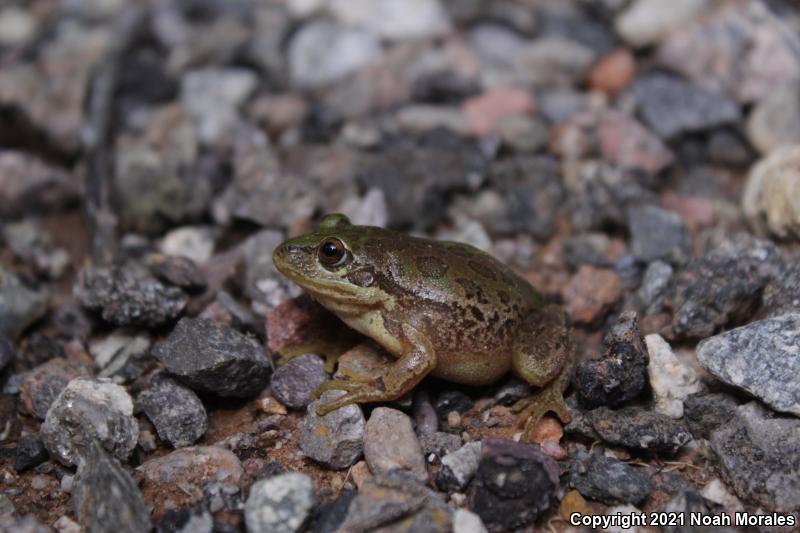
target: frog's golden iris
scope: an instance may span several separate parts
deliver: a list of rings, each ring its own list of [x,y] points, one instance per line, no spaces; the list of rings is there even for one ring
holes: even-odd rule
[[[275,267],[355,330],[369,337],[398,359],[379,379],[330,380],[318,390],[341,389],[347,393],[316,408],[320,416],[347,404],[394,400],[409,391],[428,374],[461,384],[482,385],[493,383],[509,371],[541,389],[524,407],[523,414],[530,417],[527,432],[544,413],[554,411],[564,422],[571,418],[561,396],[569,381],[574,361],[574,346],[563,310],[553,305],[545,305],[540,295],[526,281],[493,257],[467,244],[417,238],[382,228],[352,225],[345,215],[325,216],[317,232],[291,239],[278,246],[273,254]]]

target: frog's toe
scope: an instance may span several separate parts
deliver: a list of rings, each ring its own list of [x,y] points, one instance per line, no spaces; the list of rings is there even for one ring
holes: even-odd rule
[[[362,382],[351,381],[347,380],[330,380],[318,386],[313,392],[313,397],[318,398],[325,392],[331,390],[335,390],[354,391],[363,386]]]
[[[561,421],[566,424],[570,422],[572,417],[571,413],[565,403],[561,392],[554,388],[549,388],[542,391],[534,397],[529,399],[523,400],[514,405],[515,411],[518,407],[521,409],[519,419],[520,423],[527,421],[524,433],[524,438],[528,438],[536,425],[543,416],[549,412],[556,414]],[[519,405],[524,401],[525,405]]]
[[[333,380],[322,385],[314,393],[321,393],[319,389],[325,387],[325,390],[343,390],[348,391],[343,395],[326,402],[317,404],[315,410],[318,416],[323,416],[339,408],[355,403],[362,403],[383,400],[385,395],[378,383],[371,381],[368,383],[355,383],[347,381],[338,380]]]

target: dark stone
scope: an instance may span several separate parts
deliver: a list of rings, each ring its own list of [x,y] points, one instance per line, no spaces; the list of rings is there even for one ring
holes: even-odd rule
[[[0,334],[0,372],[13,361],[16,357],[16,353],[12,344],[4,335]]]
[[[773,317],[792,312],[800,312],[800,253],[794,255],[790,260],[785,270],[781,275],[774,278],[768,283],[764,290],[763,297],[763,307],[768,317]]]
[[[504,529],[513,530],[534,522],[554,505],[559,486],[559,468],[555,461],[537,450],[533,446],[495,438],[487,438],[482,441],[481,458],[474,483],[474,489],[470,501],[470,509],[479,515],[489,530]]]
[[[2,428],[0,435],[0,443],[15,442],[18,440],[21,429],[21,423],[18,414],[17,402],[15,396],[4,394],[0,394],[0,428]]]
[[[711,447],[719,461],[719,468],[723,478],[739,497],[773,511],[782,512],[796,511],[800,506],[800,421],[795,417],[777,417],[756,401],[738,407],[736,415],[711,434]]]
[[[667,416],[637,407],[627,407],[614,411],[603,406],[586,413],[588,420],[594,430],[601,439],[610,444],[622,446],[628,448],[659,452],[673,453],[692,440],[692,436],[687,429],[677,422]]]
[[[631,236],[631,254],[640,261],[647,263],[659,260],[678,265],[685,263],[691,257],[692,243],[687,226],[679,214],[656,206],[649,205],[631,207],[628,211],[628,225]]]
[[[579,269],[583,265],[589,265],[598,268],[608,268],[613,266],[613,262],[606,253],[609,244],[609,240],[608,236],[602,233],[587,233],[571,236],[564,241],[564,259],[570,269],[575,270]]]
[[[342,531],[373,531],[385,527],[395,533],[449,533],[452,527],[451,520],[451,509],[443,500],[441,495],[430,489],[406,472],[394,471],[387,474],[374,476],[364,482],[355,498],[350,503],[346,519],[340,526]]]
[[[270,366],[262,347],[250,338],[228,327],[220,326],[208,320],[182,318],[167,338],[153,349],[153,355],[163,362],[169,372],[194,389],[232,397],[250,397],[261,391],[267,384],[270,370]]]
[[[62,345],[49,336],[36,332],[27,336],[23,344],[17,360],[17,368],[31,369],[54,359],[63,359],[66,355]]]
[[[43,288],[38,288],[27,277],[5,270],[0,266],[0,334],[12,340],[16,340],[22,333],[45,313],[48,299],[47,291]]]
[[[180,509],[167,511],[158,521],[156,525],[156,533],[222,533],[214,528],[214,521],[210,513],[206,510],[199,512],[185,507]]]
[[[49,408],[71,380],[80,377],[90,377],[90,372],[86,367],[73,361],[57,358],[48,361],[26,373],[20,385],[20,397],[26,412],[35,416],[40,419],[44,419]]]
[[[78,302],[72,301],[68,301],[56,310],[53,317],[53,321],[57,334],[61,337],[69,339],[78,339],[84,341],[88,338],[92,330],[92,322]]]
[[[33,435],[28,434],[22,437],[17,445],[14,468],[17,473],[21,473],[37,466],[48,459],[48,453],[41,439]]]
[[[631,466],[617,459],[605,456],[600,453],[593,453],[584,464],[577,461],[572,465],[570,480],[570,485],[581,493],[584,497],[611,505],[631,503],[637,505],[644,501],[653,489],[653,484],[648,473],[645,469]]]
[[[674,268],[667,263],[662,261],[654,261],[647,266],[644,273],[641,284],[638,290],[637,294],[644,308],[648,314],[653,314],[659,312],[662,308],[665,296],[674,272]]]
[[[468,442],[458,449],[448,454],[442,458],[441,465],[436,478],[436,484],[441,490],[450,492],[461,491],[465,489],[474,476],[478,468],[481,455],[481,442]]]
[[[324,369],[325,364],[322,358],[313,354],[307,354],[292,359],[274,372],[271,381],[271,389],[275,398],[286,406],[295,409],[302,409],[314,400],[313,391],[329,379]]]
[[[737,103],[721,94],[712,93],[682,80],[674,76],[661,73],[653,73],[642,77],[634,84],[634,91],[643,117],[648,126],[664,138],[672,138],[682,133],[702,131],[726,124],[739,122],[741,114]]]
[[[729,128],[721,128],[715,130],[710,136],[707,149],[709,158],[711,162],[717,165],[726,166],[736,168],[745,168],[751,165],[755,160],[755,154],[747,142],[739,132]]]
[[[79,469],[76,478],[75,486],[72,496],[72,506],[79,523],[89,531],[100,533],[139,533],[151,530],[150,514],[135,481],[120,465],[118,461],[108,455],[97,442],[92,441],[85,461]]]
[[[155,276],[165,283],[176,286],[191,292],[196,292],[205,289],[207,284],[202,270],[190,259],[186,257],[172,256],[166,256],[158,254],[150,257],[148,261],[151,271]]]
[[[429,103],[456,103],[480,93],[480,85],[474,80],[467,79],[452,71],[443,70],[424,74],[414,82],[412,89],[413,99],[417,101]]]
[[[352,490],[343,490],[336,499],[320,507],[317,512],[311,529],[311,533],[332,533],[337,530],[344,521],[348,513],[349,506],[359,492]]]
[[[192,390],[165,376],[157,376],[153,380],[150,388],[139,394],[137,402],[154,426],[160,438],[176,448],[190,445],[197,441],[206,431],[208,424],[206,412],[201,401]]]
[[[174,287],[167,287],[155,279],[133,267],[95,268],[84,272],[76,291],[78,298],[85,307],[99,312],[104,320],[120,326],[131,326],[154,327],[167,323],[178,317],[188,300],[184,292]]]
[[[424,455],[427,457],[432,454],[440,458],[459,449],[463,444],[461,436],[455,434],[437,431],[433,433],[421,434],[417,431],[421,447]]]
[[[620,316],[618,323],[611,328],[603,340],[605,350],[602,359],[583,361],[578,365],[574,380],[581,402],[588,407],[594,407],[602,405],[619,406],[639,396],[647,382],[647,367],[649,358],[639,326],[636,312],[627,312]]]
[[[684,419],[693,435],[697,438],[709,439],[712,433],[732,419],[735,415],[738,406],[736,400],[727,394],[718,393],[710,394],[694,394],[687,397],[684,401]]]
[[[366,154],[357,177],[359,183],[366,188],[376,187],[384,191],[389,213],[389,225],[393,227],[412,226],[417,229],[429,229],[443,220],[446,214],[447,196],[457,190],[475,189],[481,184],[488,169],[490,157],[477,143],[463,139],[448,130],[438,129],[416,137],[399,137],[391,139],[371,154]]]
[[[705,338],[713,335],[718,328],[742,322],[751,317],[760,302],[763,289],[769,282],[782,274],[783,262],[778,249],[769,241],[750,239],[739,239],[736,243],[727,242],[694,260],[677,276],[671,296],[667,301],[674,310],[672,329],[679,338]]]
[[[459,413],[463,413],[471,409],[474,403],[467,395],[459,391],[447,391],[438,395],[433,403],[433,406],[439,418],[439,428],[447,428],[447,417],[450,412],[455,411]]]

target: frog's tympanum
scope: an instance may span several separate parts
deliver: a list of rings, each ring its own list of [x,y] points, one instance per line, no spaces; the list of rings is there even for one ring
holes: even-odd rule
[[[510,371],[526,381],[543,389],[523,408],[529,431],[545,412],[553,411],[565,422],[571,418],[562,398],[573,368],[574,348],[564,312],[557,306],[544,304],[541,295],[508,267],[482,251],[465,244],[417,238],[381,228],[352,225],[345,215],[325,216],[318,232],[287,240],[273,252],[275,268],[309,292],[321,304],[352,328],[369,337],[397,359],[379,379],[331,380],[317,390],[340,389],[347,393],[316,408],[320,416],[348,404],[394,400],[408,392],[428,374],[465,385],[490,385]]]

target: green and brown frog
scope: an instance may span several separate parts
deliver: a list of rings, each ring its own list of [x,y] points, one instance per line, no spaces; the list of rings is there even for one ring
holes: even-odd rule
[[[540,294],[507,266],[471,245],[413,237],[383,228],[353,225],[345,215],[335,214],[324,217],[317,232],[290,239],[278,246],[272,255],[276,268],[353,329],[372,339],[397,359],[379,379],[331,380],[317,390],[341,389],[347,393],[316,408],[319,416],[352,403],[377,402],[397,399],[412,389],[428,374],[448,381],[473,386],[491,384],[509,372],[542,389],[524,406],[523,417],[530,417],[526,432],[549,410],[566,422],[571,418],[562,398],[573,369],[575,348],[562,308],[545,304]]]

